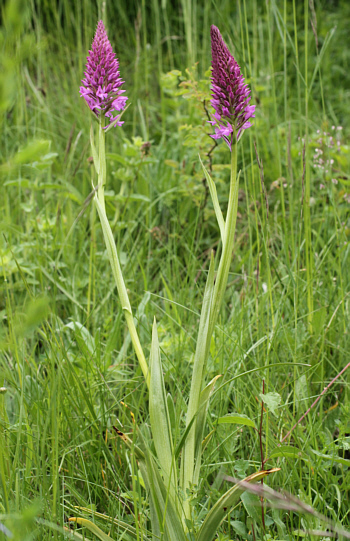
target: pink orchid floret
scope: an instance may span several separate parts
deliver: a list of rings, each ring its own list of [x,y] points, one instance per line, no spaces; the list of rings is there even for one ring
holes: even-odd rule
[[[128,98],[121,95],[126,91],[121,88],[124,81],[120,78],[119,67],[119,63],[109,41],[102,19],[98,24],[92,46],[87,59],[85,78],[81,81],[80,94],[86,101],[89,107],[97,117],[103,115],[110,119],[110,124],[115,122],[115,125],[121,126],[124,122],[118,119],[121,113],[124,109]]]

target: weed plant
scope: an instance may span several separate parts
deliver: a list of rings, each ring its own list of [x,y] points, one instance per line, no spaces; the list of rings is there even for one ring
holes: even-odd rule
[[[209,25],[217,24],[251,86],[257,114],[238,155],[241,178],[235,246],[224,303],[210,346],[206,382],[220,374],[207,413],[206,446],[192,517],[195,526],[202,522],[206,511],[237,480],[262,468],[279,467],[280,471],[267,479],[270,488],[287,490],[316,511],[310,515],[294,508],[265,507],[263,523],[259,495],[246,492],[219,532],[220,540],[295,539],[329,528],[319,514],[349,529],[349,373],[344,372],[283,442],[284,437],[349,360],[349,286],[350,176],[349,135],[349,2],[239,1],[122,2],[93,3],[89,0],[52,2],[9,0],[1,7],[0,108],[1,137],[0,340],[0,538],[7,539],[5,527],[18,539],[65,539],[64,529],[70,516],[85,516],[116,540],[123,535],[114,517],[137,528],[140,540],[149,523],[149,506],[134,457],[112,427],[134,437],[136,426],[144,426],[142,436],[149,441],[148,392],[126,328],[91,193],[90,117],[77,92],[97,20],[104,16],[132,104],[124,116],[125,124],[107,139],[108,186],[105,193],[107,214],[110,221],[141,341],[149,358],[153,316],[157,321],[166,390],[174,398],[175,441],[183,435],[199,316],[211,250],[218,250],[220,233],[198,154],[214,179],[222,209],[227,205],[230,168],[223,142],[216,145],[208,135],[210,43]],[[260,431],[260,436],[249,425],[217,422],[228,414],[246,415]],[[78,540],[86,533],[75,529]]]

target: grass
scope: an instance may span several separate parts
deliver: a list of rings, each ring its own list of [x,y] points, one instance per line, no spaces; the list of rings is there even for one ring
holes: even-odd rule
[[[109,3],[105,14],[89,0],[24,3],[12,0],[2,12],[0,96],[1,122],[0,177],[1,186],[0,291],[0,385],[8,390],[0,396],[0,520],[21,539],[64,539],[60,529],[79,506],[138,525],[140,532],[147,526],[148,501],[133,458],[113,430],[113,425],[133,435],[136,422],[150,443],[146,386],[129,342],[95,210],[88,200],[92,172],[88,142],[91,118],[77,92],[98,17],[104,16],[132,105],[125,114],[125,124],[106,141],[109,154],[107,207],[143,344],[150,345],[153,315],[157,318],[166,382],[179,422],[173,429],[177,443],[183,431],[198,319],[211,248],[218,249],[219,232],[197,154],[212,171],[223,208],[228,195],[229,154],[222,144],[212,150],[205,107],[209,108],[210,24],[217,24],[249,81],[257,108],[256,120],[239,147],[241,186],[235,248],[225,302],[212,342],[206,380],[222,374],[210,403],[207,434],[213,431],[204,456],[194,522],[201,523],[206,510],[229,485],[221,476],[243,477],[261,466],[259,437],[251,428],[216,422],[227,413],[247,414],[259,427],[263,379],[266,393],[278,393],[276,409],[266,402],[262,428],[263,453],[266,459],[330,381],[349,361],[349,145],[349,6],[347,2],[307,2],[209,1]],[[291,435],[290,442],[300,453],[272,458],[266,464],[282,470],[267,482],[275,489],[284,488],[327,517],[349,528],[349,377],[346,371]],[[323,530],[319,518],[277,509],[266,509],[264,533],[259,508],[248,493],[223,525],[220,539],[297,539],[299,529]],[[115,526],[96,514],[94,520],[115,539],[121,534]]]

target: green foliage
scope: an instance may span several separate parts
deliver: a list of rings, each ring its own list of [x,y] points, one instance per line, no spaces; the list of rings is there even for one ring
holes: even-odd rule
[[[346,363],[349,346],[349,174],[350,61],[349,2],[256,2],[206,2],[107,2],[105,15],[131,101],[123,128],[110,130],[107,139],[107,170],[106,207],[140,338],[149,359],[152,320],[156,315],[163,375],[175,455],[179,462],[185,439],[187,406],[199,318],[211,250],[218,251],[220,233],[207,179],[197,155],[216,186],[218,202],[226,216],[229,185],[228,151],[222,143],[215,147],[207,121],[210,53],[209,25],[218,24],[250,83],[258,114],[240,152],[238,167],[241,172],[235,247],[223,304],[210,346],[206,381],[222,375],[208,401],[202,445],[205,450],[198,481],[189,491],[192,527],[199,529],[207,514],[228,489],[224,476],[242,479],[261,468],[259,438],[251,426],[216,421],[231,414],[260,424],[262,379],[267,393],[277,393],[282,397],[274,416],[265,405],[261,437],[266,467],[279,466],[282,471],[268,479],[269,486],[285,489],[348,529],[349,445],[349,383],[345,372],[280,447],[281,440]],[[26,3],[9,0],[1,7],[0,104],[1,145],[0,156],[0,389],[0,435],[0,521],[20,539],[63,539],[68,517],[83,515],[114,540],[122,538],[125,523],[138,539],[150,537],[151,517],[158,517],[157,510],[148,506],[146,480],[133,459],[139,429],[151,456],[156,453],[148,412],[148,396],[124,321],[96,212],[91,205],[91,178],[94,174],[89,148],[90,115],[77,94],[87,52],[104,3],[58,1]],[[311,530],[326,530],[324,521],[300,511],[266,508],[264,534],[259,507],[253,519],[245,502],[224,517],[218,538],[253,541],[253,536],[291,541]],[[310,219],[306,221],[303,207],[307,174],[310,188]],[[308,327],[308,290],[313,300],[312,330]],[[93,538],[92,533],[75,526],[76,539]],[[29,520],[23,517],[30,503],[40,499]],[[115,433],[114,426],[130,439],[130,447]],[[307,277],[306,260],[312,263],[312,273]],[[257,164],[254,142],[264,171]],[[309,239],[308,256],[305,247],[306,234]],[[310,6],[314,4],[317,26]]]

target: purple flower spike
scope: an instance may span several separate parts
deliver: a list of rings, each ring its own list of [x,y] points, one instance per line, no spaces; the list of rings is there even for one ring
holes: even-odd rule
[[[124,121],[117,120],[124,108],[128,97],[121,95],[126,91],[121,89],[121,87],[124,81],[120,78],[119,68],[119,64],[108,38],[103,22],[99,20],[91,49],[87,58],[86,71],[84,72],[85,78],[81,81],[83,86],[80,87],[80,95],[84,97],[89,107],[96,116],[104,115],[110,119],[110,123],[117,121],[115,125],[121,126]]]
[[[250,90],[247,84],[244,84],[244,79],[241,73],[239,65],[229,51],[217,27],[212,24],[211,29],[212,71],[212,97],[211,104],[215,110],[211,123],[215,128],[215,134],[211,136],[215,139],[223,138],[231,150],[232,136],[234,129],[238,140],[241,135],[243,130],[251,126],[249,119],[255,117],[255,105],[249,105],[250,99]]]

